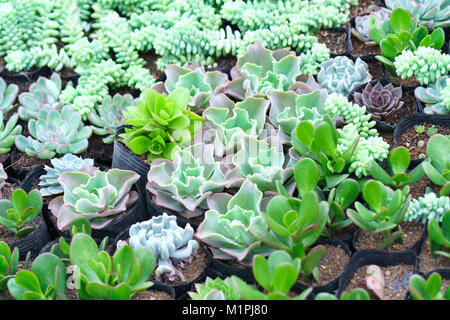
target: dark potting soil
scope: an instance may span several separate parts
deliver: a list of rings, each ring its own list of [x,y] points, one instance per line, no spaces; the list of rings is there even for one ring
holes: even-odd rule
[[[412,247],[420,238],[422,236],[424,225],[420,223],[410,222],[402,222],[399,226],[403,234],[403,244],[396,242],[392,243],[382,250],[391,251],[402,251]],[[354,245],[357,250],[376,249],[381,249],[381,245],[383,241],[382,233],[375,233],[377,232],[363,230],[361,229],[355,242]]]
[[[110,87],[109,95],[112,96],[116,95],[117,94],[121,95],[132,94],[132,93],[134,90],[133,88],[126,86],[121,86],[123,87],[111,88]]]
[[[25,171],[29,171],[31,170],[48,164],[50,160],[39,159],[38,157],[30,157],[25,153],[22,152],[18,150],[17,149],[14,157],[14,161],[11,166],[17,172]]]
[[[353,36],[351,37],[352,47],[352,56],[356,57],[360,56],[371,55],[377,55],[381,54],[381,51],[378,45],[368,45],[366,44],[362,41]]]
[[[22,239],[15,236],[13,232],[9,231],[7,228],[2,225],[0,225],[0,241],[4,241],[7,245],[10,245]],[[39,221],[40,223],[39,214],[37,217],[28,223],[23,226],[26,227],[34,227],[36,230],[39,226]],[[26,235],[26,236],[30,234],[30,233]]]
[[[399,264],[399,265],[387,267],[380,267],[384,274],[385,281],[384,294],[383,300],[404,300],[406,297],[408,291],[409,281],[412,275],[414,274],[412,265]],[[365,287],[365,281],[366,271],[368,266],[363,266],[356,271],[352,279],[346,289],[346,292],[350,292],[354,289],[358,287]]]
[[[139,53],[139,57],[145,60],[146,64],[145,63],[145,68],[150,70],[150,72],[154,78],[158,79],[163,73],[157,67],[156,62],[160,57],[158,54],[157,56],[153,50],[152,51],[146,52],[141,52]]]
[[[78,156],[84,159],[88,158],[93,159],[98,158],[102,156],[104,152],[104,144],[102,140],[102,137],[98,136],[99,135],[92,134],[88,141],[88,149],[84,152]]]
[[[403,79],[402,78],[398,76],[394,76],[390,74],[390,72],[386,70],[386,76],[394,83],[402,86],[405,87],[419,86],[420,84],[416,79],[415,77],[414,77]]]
[[[372,79],[379,79],[384,77],[381,63],[377,61],[373,62],[367,62],[368,66],[369,73],[372,77]]]
[[[221,58],[216,58],[217,67],[220,68],[231,68],[236,65],[237,60],[236,57],[229,55],[228,56],[220,57]]]
[[[389,144],[389,147],[390,145],[389,151],[392,150],[394,141],[394,134],[392,133],[378,131],[379,135],[382,137],[385,142]]]
[[[313,286],[320,286],[326,284],[334,279],[341,274],[345,266],[349,262],[350,258],[343,249],[339,246],[327,245],[323,245],[326,249],[324,256],[318,265],[319,271],[319,281],[309,280],[311,281],[305,281],[300,274],[298,282]]]
[[[419,265],[418,269],[424,273],[427,273],[437,269],[450,269],[450,259],[440,255],[436,258],[433,258],[430,252],[430,240],[428,234],[423,244],[422,249],[419,255]]]
[[[6,182],[1,191],[2,195],[2,199],[5,199],[10,200],[11,198],[12,193],[17,189],[18,189],[19,185],[16,183],[12,183]]]
[[[389,115],[381,118],[381,121],[383,121],[390,125],[395,127],[402,119],[409,115],[418,113],[417,112],[417,108],[415,102],[415,96],[410,93],[403,91],[403,95],[401,99],[404,103],[402,107],[400,109]]]
[[[420,159],[420,155],[426,156],[426,149],[427,143],[430,137],[427,133],[427,130],[433,125],[428,123],[423,123],[425,130],[423,133],[417,133],[414,126],[410,127],[401,135],[398,141],[398,146],[402,146],[406,147],[409,151],[411,155],[411,160],[415,160]],[[445,126],[435,125],[436,130],[437,128],[437,133],[445,135],[450,135],[450,128]],[[419,141],[423,141],[423,145],[419,148],[418,144]]]
[[[349,237],[351,237],[358,228],[355,224],[351,224],[343,228],[340,228],[335,230],[331,233],[330,234],[330,238],[334,240],[344,240],[348,238]]]
[[[8,159],[9,155],[8,153],[6,154],[1,154],[0,157],[0,163],[2,163]]]
[[[104,152],[102,156],[102,158],[110,160],[114,159],[113,158],[114,147],[113,143],[109,144],[104,144]]]
[[[331,54],[338,55],[347,53],[346,33],[340,31],[323,29],[324,30],[318,30],[315,34],[318,38],[320,43],[324,43],[329,49]]]
[[[74,70],[73,68],[67,68],[65,67],[59,71],[59,75],[62,77],[72,77],[77,75],[77,74]]]
[[[413,199],[418,199],[419,197],[423,197],[425,193],[426,187],[429,181],[428,177],[425,174],[424,177],[416,183],[408,185],[410,186],[410,193]]]
[[[365,0],[363,1],[358,1],[358,5],[356,6],[351,6],[350,9],[350,17],[354,17],[357,16],[370,12],[369,9],[370,6],[378,5],[378,1],[376,0]]]
[[[133,295],[132,300],[172,300],[172,297],[167,293],[163,291],[153,290],[152,291],[150,287],[148,290],[140,291],[137,292]]]

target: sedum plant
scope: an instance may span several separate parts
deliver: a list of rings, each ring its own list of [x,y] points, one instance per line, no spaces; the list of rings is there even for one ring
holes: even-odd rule
[[[442,288],[442,276],[437,272],[433,272],[426,280],[421,276],[417,274],[413,275],[410,279],[409,285],[409,289],[410,293],[414,300],[450,300],[450,287]],[[443,288],[445,290],[442,294]]]
[[[188,224],[183,228],[177,225],[177,218],[173,215],[169,216],[165,211],[162,215],[153,217],[150,220],[134,224],[129,228],[129,238],[128,243],[134,249],[144,247],[151,249],[155,256],[157,263],[155,274],[158,278],[162,276],[166,277],[170,280],[174,280],[175,274],[184,282],[186,277],[175,267],[178,265],[182,266],[182,262],[191,261],[194,254],[199,250],[199,245],[197,241],[193,239],[194,231],[192,227]],[[116,248],[120,248],[126,244],[125,241],[119,240]]]
[[[19,96],[19,101],[21,105],[19,107],[18,112],[21,119],[27,121],[30,119],[39,119],[40,111],[44,108],[55,107],[59,107],[59,98],[61,91],[61,79],[57,73],[53,73],[49,79],[40,76],[37,81],[30,85],[29,92],[21,93]]]
[[[45,174],[40,176],[40,180],[39,185],[41,188],[39,190],[42,196],[51,196],[59,194],[64,192],[63,188],[58,181],[58,178],[62,173],[70,171],[77,171],[90,170],[94,168],[94,159],[83,159],[72,154],[69,153],[58,159],[59,158],[55,158],[50,161],[53,167],[45,165],[43,169],[47,172]]]
[[[411,159],[409,151],[403,147],[397,147],[389,153],[387,160],[387,165],[388,173],[374,160],[371,161],[369,167],[370,172],[373,178],[381,182],[385,185],[391,186],[395,189],[403,188],[406,185],[412,184],[417,182],[423,178],[424,174],[423,167],[419,165],[409,172],[407,172],[410,164],[410,159]]]
[[[442,187],[440,191],[441,196],[450,196],[450,160],[449,156],[450,152],[450,137],[439,134],[434,134],[429,140],[426,148],[427,158],[422,164],[423,169],[428,177],[433,183]]]
[[[436,80],[436,82],[431,84],[426,88],[422,87],[417,87],[414,92],[417,99],[418,99],[425,104],[424,113],[431,115],[446,115],[450,114],[450,77],[446,75]]]
[[[71,263],[74,267],[74,278],[77,291],[80,299],[87,300],[130,300],[135,293],[139,291],[145,290],[152,286],[152,282],[147,281],[154,271],[155,265],[155,257],[153,253],[149,248],[143,247],[133,249],[127,245],[117,249],[112,258],[106,251],[99,249],[96,243],[89,235],[82,233],[76,233],[72,240],[70,248],[70,257]]]
[[[40,214],[43,205],[42,198],[38,190],[33,190],[28,193],[21,189],[16,189],[12,194],[10,200],[6,199],[0,200],[0,224],[2,225],[10,231],[17,237],[24,237],[36,229],[34,227],[26,227],[26,224],[30,222]]]
[[[371,76],[368,71],[368,64],[359,58],[354,62],[346,56],[338,56],[322,63],[320,71],[317,76],[317,79],[322,88],[326,89],[328,93],[340,93],[346,96],[356,87],[371,80]]]
[[[82,121],[81,116],[78,112],[74,111],[70,105],[66,105],[61,110],[45,108],[40,110],[38,119],[30,119],[28,123],[28,128],[31,136],[26,137],[22,135],[16,137],[15,142],[17,148],[21,151],[32,157],[37,157],[41,159],[50,159],[56,156],[56,154],[65,154],[70,153],[75,154],[79,154],[87,150],[88,146],[88,140],[92,133],[92,128],[84,125]]]
[[[405,215],[404,221],[408,221],[421,222],[425,224],[432,218],[436,219],[438,222],[442,221],[442,218],[445,213],[450,210],[450,198],[447,196],[443,196],[439,197],[433,192],[429,192],[422,197],[412,200]]]
[[[373,86],[370,82],[366,85],[361,93],[355,92],[353,95],[355,102],[361,106],[365,106],[367,111],[372,115],[372,118],[381,120],[382,118],[386,118],[393,113],[399,110],[403,106],[404,102],[400,100],[402,97],[402,87],[396,87],[391,83],[389,83],[384,87],[379,80]]]
[[[14,144],[16,139],[22,132],[22,126],[17,124],[19,118],[18,114],[13,114],[6,123],[3,120],[3,114],[4,113],[0,112],[0,154],[5,154],[10,152],[11,148]]]
[[[217,193],[211,196],[208,200],[208,204],[209,210],[205,212],[205,217],[203,221],[199,226],[196,233],[196,237],[210,247],[215,258],[225,260],[234,260],[241,264],[250,265],[255,254],[267,255],[274,250],[257,239],[249,231],[249,226],[257,219],[261,217],[261,208],[263,196],[262,192],[251,182],[247,180],[242,185],[238,192],[233,196],[226,193]]]
[[[130,94],[123,95],[115,94],[114,97],[107,95],[103,100],[103,102],[96,107],[96,112],[90,112],[88,115],[88,119],[92,126],[93,131],[96,135],[105,136],[102,141],[106,144],[110,144],[114,142],[114,138],[116,134],[116,130],[125,122],[124,110],[130,106],[137,106],[138,100],[133,98]]]
[[[58,177],[58,181],[64,190],[64,195],[56,198],[51,201],[48,206],[50,211],[57,219],[57,226],[61,231],[68,226],[75,219],[79,217],[83,217],[89,220],[93,229],[101,229],[105,227],[116,219],[125,214],[138,199],[137,192],[131,190],[133,184],[139,180],[139,175],[133,171],[127,170],[113,169],[103,172],[98,169],[91,172],[64,172]]]
[[[236,292],[232,283],[231,278],[228,277],[224,279],[218,278],[214,279],[207,277],[205,282],[200,284],[201,283],[195,283],[195,291],[188,292],[189,297],[193,300],[239,300],[240,296],[238,292]]]
[[[226,183],[224,174],[225,170],[220,162],[214,160],[213,145],[205,145],[198,143],[177,152],[173,161],[163,159],[159,159],[152,162],[147,176],[148,180],[146,188],[153,196],[153,199],[157,205],[174,211],[188,218],[200,216],[207,207],[206,199],[213,194],[222,191]]]
[[[363,198],[368,205],[368,208],[358,201],[355,202],[356,211],[351,208],[347,209],[347,214],[353,221],[356,225],[365,230],[383,233],[383,242],[380,249],[383,249],[395,241],[403,242],[403,233],[398,230],[398,224],[403,221],[404,215],[408,207],[411,197],[409,194],[409,186],[404,187],[402,190],[398,189],[394,191],[380,182],[375,180],[369,180],[364,185],[362,191]]]
[[[365,45],[376,45],[376,42],[372,40],[370,33],[369,26],[369,20],[372,15],[376,18],[378,22],[383,26],[384,22],[390,18],[390,12],[384,8],[375,7],[377,8],[372,10],[369,15],[355,16],[355,27],[351,31],[354,36],[361,41],[365,43]]]
[[[446,211],[441,220],[440,225],[436,219],[432,218],[429,221],[427,229],[430,240],[430,252],[433,258],[437,258],[439,255],[450,259],[450,251],[449,253],[450,245],[450,211]]]
[[[0,109],[2,113],[6,114],[12,110],[14,105],[14,102],[17,96],[19,91],[19,87],[15,84],[11,84],[7,85],[5,81],[0,76]]]

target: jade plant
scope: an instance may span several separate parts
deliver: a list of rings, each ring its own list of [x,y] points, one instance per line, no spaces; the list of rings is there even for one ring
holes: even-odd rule
[[[328,93],[341,93],[346,96],[355,88],[371,80],[372,78],[368,71],[368,64],[359,58],[354,62],[346,56],[338,56],[322,63],[320,71],[317,76],[317,79],[321,86],[321,87],[326,89]]]
[[[450,211],[447,211],[443,216],[439,226],[437,219],[431,218],[429,221],[427,230],[430,240],[430,252],[433,258],[437,258],[439,255],[450,259],[450,251],[449,253],[450,245]]]
[[[427,158],[422,164],[424,172],[433,183],[442,187],[440,191],[440,196],[449,196],[450,194],[450,146],[450,137],[439,134],[434,134],[429,140],[426,148]]]
[[[433,192],[428,192],[424,196],[417,199],[412,199],[404,218],[404,221],[422,222],[423,224],[427,224],[428,221],[433,218],[440,222],[442,221],[442,218],[445,213],[450,210],[450,198],[447,196],[438,196]]]
[[[319,293],[316,295],[314,300],[370,300],[370,298],[369,294],[365,289],[361,288],[355,288],[349,293],[350,292],[345,292],[341,295],[340,299],[334,295],[324,292]]]
[[[50,161],[53,167],[45,165],[43,169],[47,172],[40,176],[40,181],[38,185],[42,188],[39,190],[42,196],[50,196],[57,195],[64,192],[64,191],[57,179],[63,172],[76,171],[91,170],[95,168],[93,159],[83,159],[72,154],[69,153],[60,158],[55,158]]]
[[[267,210],[260,217],[256,217],[250,224],[249,229],[250,233],[255,236],[258,240],[275,249],[281,250],[285,251],[295,258],[300,258],[301,262],[300,273],[305,280],[319,280],[319,272],[318,265],[325,253],[325,247],[320,245],[310,248],[321,235],[325,227],[328,216],[329,206],[327,202],[319,200],[315,191],[308,191],[303,195],[301,200],[297,198],[287,197],[279,195],[272,198],[267,206]]]
[[[116,134],[116,130],[124,123],[125,117],[123,113],[126,108],[130,106],[137,106],[138,100],[133,98],[130,94],[123,95],[117,94],[112,97],[108,95],[104,98],[101,104],[96,107],[96,112],[91,112],[88,114],[88,118],[92,126],[94,133],[100,136],[105,136],[102,141],[106,144],[110,144],[114,142],[114,138]]]
[[[437,28],[429,35],[426,27],[418,27],[418,17],[412,18],[409,12],[401,8],[393,9],[390,19],[385,21],[384,23],[380,23],[375,16],[371,16],[369,20],[369,29],[371,37],[381,47],[382,55],[376,56],[376,59],[383,63],[388,71],[393,75],[397,75],[398,68],[394,66],[394,61],[402,52],[410,50],[414,51],[421,47],[430,47],[439,50],[443,46],[445,37],[444,32],[442,28]]]
[[[165,82],[161,82],[152,87],[154,90],[167,95],[176,89],[181,87],[189,89],[190,95],[188,105],[194,111],[198,111],[203,109],[208,106],[211,96],[222,90],[225,85],[229,82],[228,77],[226,74],[219,71],[210,71],[206,72],[202,66],[196,65],[189,65],[185,67],[172,64],[167,67],[164,71],[167,78]]]
[[[0,240],[0,294],[6,287],[7,283],[10,279],[14,277],[17,271],[19,260],[19,248],[16,246],[12,252],[8,245],[4,242]],[[28,267],[26,265],[25,269]]]
[[[183,228],[177,225],[177,217],[173,215],[169,216],[165,212],[161,215],[152,217],[150,220],[134,224],[129,228],[129,238],[128,243],[134,249],[144,247],[151,249],[155,255],[157,266],[155,273],[156,279],[165,278],[173,281],[175,275],[185,282],[185,277],[176,267],[182,268],[184,262],[191,262],[195,253],[199,250],[199,245],[197,241],[193,239],[194,231],[192,227],[188,224]],[[127,245],[127,241],[118,240],[117,245],[117,249]]]
[[[19,118],[18,114],[13,114],[6,123],[3,121],[3,114],[4,113],[0,112],[0,154],[5,154],[10,152],[12,146],[14,145],[16,137],[18,137],[22,132],[22,126],[19,124],[17,124]]]
[[[11,295],[17,300],[67,300],[65,294],[67,277],[64,263],[56,256],[50,253],[45,253],[40,255],[33,261],[31,270],[21,270],[13,278],[8,281],[8,289]]]
[[[231,277],[232,284],[242,300],[305,300],[312,290],[312,288],[308,288],[300,294],[293,297],[289,295],[292,286],[296,283],[300,273],[302,261],[298,258],[293,258],[286,252],[280,250],[272,253],[267,259],[260,255],[256,255],[253,260],[253,274],[257,282],[267,293],[262,292],[253,286],[246,284],[243,280],[236,276]]]
[[[193,300],[239,300],[240,296],[238,292],[236,292],[232,283],[231,278],[228,277],[224,279],[218,278],[214,279],[207,277],[204,283],[195,283],[195,291],[188,292],[189,297]]]
[[[38,190],[33,190],[28,193],[21,189],[16,189],[12,194],[10,200],[4,199],[0,200],[0,224],[2,225],[10,231],[17,237],[24,237],[35,230],[35,227],[29,226],[25,226],[30,222],[37,217],[40,213],[43,205],[42,198]]]
[[[210,247],[214,257],[217,259],[228,260],[233,260],[244,265],[250,265],[254,256],[258,254],[266,255],[275,250],[259,240],[249,232],[249,226],[257,219],[261,217],[263,194],[253,183],[247,180],[242,185],[238,192],[233,196],[226,193],[217,193],[211,196],[207,201],[209,210],[205,212],[205,217],[203,221],[199,226],[196,233],[196,237]]]
[[[17,96],[19,91],[19,87],[15,84],[11,84],[7,85],[5,81],[0,76],[0,109],[2,113],[6,114],[12,110],[14,105],[14,102]]]
[[[362,194],[365,201],[368,205],[367,209],[361,202],[356,201],[354,205],[356,210],[349,208],[347,212],[348,217],[352,219],[354,223],[362,229],[381,233],[383,237],[383,241],[381,245],[381,249],[385,248],[395,241],[403,243],[403,233],[399,230],[398,226],[403,220],[404,215],[408,207],[411,197],[409,194],[409,186],[404,187],[402,190],[398,189],[394,191],[380,182],[375,180],[369,180],[364,185],[362,189]]]
[[[77,233],[73,238],[70,247],[70,257],[71,263],[74,267],[74,280],[76,289],[80,298],[84,300],[130,300],[135,293],[147,289],[154,283],[147,281],[153,273],[156,264],[154,254],[149,248],[141,247],[132,249],[128,244],[116,250],[112,258],[106,251],[99,249],[96,243],[89,235],[82,233]]]
[[[126,128],[124,133],[119,135],[123,142],[136,154],[140,155],[147,154],[148,163],[158,158],[173,159],[174,151],[180,148],[179,145],[185,146],[191,142],[196,131],[201,130],[203,118],[190,111],[187,107],[190,95],[188,89],[184,88],[178,88],[173,91],[166,97],[152,89],[146,89],[140,99],[137,107],[130,106],[124,110],[125,122],[133,127],[131,128]]]
[[[425,104],[424,111],[425,114],[434,115],[446,115],[450,114],[450,77],[446,75],[441,77],[434,83],[430,84],[427,88],[421,87],[417,87],[414,92],[417,99],[418,99]]]
[[[424,174],[425,174],[421,165],[417,165],[414,169],[408,172],[408,168],[410,164],[410,159],[411,159],[409,151],[403,147],[397,147],[389,153],[387,160],[387,173],[376,161],[372,160],[369,167],[370,172],[373,178],[381,182],[385,185],[391,186],[395,189],[399,189],[407,185],[415,183],[423,178]]]
[[[225,186],[226,183],[224,174],[225,170],[220,162],[214,160],[214,149],[212,145],[205,145],[198,143],[176,152],[174,160],[158,159],[152,162],[147,176],[148,180],[146,188],[151,194],[156,204],[179,213],[185,217],[190,218],[201,215],[207,208],[206,199],[214,193],[221,192]]]
[[[72,109],[71,105],[66,105],[61,110],[46,108],[41,109],[39,113],[38,119],[30,119],[28,123],[28,128],[31,136],[26,137],[22,135],[16,137],[15,142],[17,148],[31,157],[37,157],[41,159],[50,159],[54,157],[58,154],[65,154],[70,153],[75,154],[79,154],[87,150],[88,146],[88,140],[92,133],[92,128],[83,124],[80,114]]]
[[[58,181],[64,190],[64,195],[56,198],[51,201],[48,206],[50,211],[57,219],[57,226],[61,231],[68,226],[76,217],[83,217],[89,220],[93,229],[102,229],[119,217],[124,215],[138,199],[137,192],[131,189],[135,182],[139,181],[139,174],[129,170],[111,169],[105,172],[96,169],[94,172],[64,172],[58,177]]]
[[[409,291],[414,300],[450,300],[450,286],[446,288],[442,288],[442,277],[438,272],[434,272],[426,279],[419,275],[415,274],[410,278],[409,287]]]
[[[369,82],[363,89],[362,93],[356,92],[353,95],[355,102],[361,106],[365,106],[368,113],[371,113],[373,119],[379,119],[386,118],[393,113],[399,110],[403,106],[404,102],[399,100],[402,98],[402,87],[395,87],[391,82],[384,86],[378,81],[373,85]]]

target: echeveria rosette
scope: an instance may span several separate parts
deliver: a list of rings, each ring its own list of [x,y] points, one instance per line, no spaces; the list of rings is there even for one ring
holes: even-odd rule
[[[83,217],[89,220],[93,229],[102,229],[125,213],[138,200],[138,195],[136,191],[131,190],[133,184],[139,180],[139,174],[129,170],[111,169],[104,172],[97,170],[90,172],[64,172],[59,176],[58,181],[64,190],[64,195],[56,198],[51,201],[48,206],[50,211],[57,219],[57,226],[61,231],[68,226],[75,219],[79,217]]]
[[[299,59],[295,54],[295,52],[284,49],[271,51],[263,47],[261,40],[249,46],[247,52],[238,59],[236,66],[231,69],[232,80],[225,88],[223,92],[239,100],[243,100],[254,95],[264,95],[271,90],[277,90],[284,91],[295,82],[297,77],[301,74],[299,64]]]
[[[62,107],[62,110],[46,108],[40,110],[38,119],[30,119],[28,123],[28,128],[31,136],[26,137],[21,135],[16,137],[15,142],[17,148],[21,151],[32,157],[36,156],[41,159],[51,159],[57,154],[67,154],[65,153],[79,154],[87,150],[88,146],[88,140],[92,133],[92,128],[83,124],[80,114],[72,109],[70,105]]]
[[[353,95],[355,102],[361,106],[366,106],[367,112],[371,113],[374,119],[378,119],[385,118],[402,107],[404,102],[399,100],[402,98],[402,87],[396,87],[391,83],[389,83],[384,87],[379,80],[374,86],[370,82],[366,85],[361,93],[355,92]]]
[[[125,119],[123,112],[128,106],[137,106],[138,100],[133,98],[130,94],[123,95],[117,94],[112,97],[108,95],[104,98],[102,103],[96,107],[96,112],[91,112],[88,114],[88,118],[92,126],[94,133],[100,136],[107,136],[102,140],[106,144],[110,144],[114,142],[114,138],[117,129],[124,123]]]
[[[208,245],[211,249],[216,259],[233,260],[245,265],[251,265],[254,255],[259,254],[266,256],[270,254],[274,249],[264,244],[253,236],[249,231],[249,226],[255,218],[261,217],[261,207],[263,195],[258,189],[255,184],[249,181],[245,181],[237,193],[233,196],[226,193],[216,193],[207,200],[210,210],[206,211],[204,220],[199,226],[196,233],[196,237]]]
[[[372,40],[369,30],[369,19],[371,15],[375,16],[379,23],[383,26],[384,22],[390,18],[390,11],[384,8],[380,8],[376,7],[376,9],[372,10],[369,15],[363,15],[355,17],[355,28],[352,28],[352,34],[366,45],[376,45],[376,42]]]
[[[225,185],[224,169],[220,162],[214,160],[214,148],[212,145],[196,144],[175,152],[174,160],[159,159],[152,161],[148,175],[148,182],[146,186],[147,190],[153,195],[153,199],[158,206],[164,207],[179,213],[187,218],[199,216],[207,209],[206,199],[213,194],[222,191]]]
[[[321,87],[326,89],[328,93],[341,93],[346,96],[355,88],[371,80],[372,78],[368,71],[368,64],[359,58],[354,62],[346,56],[338,56],[322,63],[321,65],[321,69],[317,76],[317,79],[321,86]]]
[[[287,168],[288,159],[285,158],[282,145],[276,136],[270,137],[263,140],[259,140],[255,137],[249,136],[244,136],[239,140],[238,151],[233,155],[226,156],[223,161],[224,165],[228,170],[225,176],[226,182],[226,187],[231,189],[240,188],[245,181],[248,180],[255,184],[261,192],[277,192],[277,182],[280,182],[288,188],[292,193],[295,186],[292,179],[289,184],[290,179],[293,175],[293,168]]]
[[[450,76],[442,76],[434,83],[430,84],[427,88],[421,87],[417,87],[415,90],[415,97],[425,104],[424,113],[431,115],[448,115],[450,112]]]
[[[11,84],[7,85],[5,81],[0,76],[0,110],[5,114],[9,112],[13,109],[14,105],[14,101],[15,101],[19,91],[19,87],[15,84]]]
[[[189,89],[190,95],[188,104],[192,111],[197,111],[203,109],[208,106],[210,97],[222,89],[229,82],[228,77],[225,73],[218,71],[212,71],[206,72],[202,66],[196,65],[189,65],[185,67],[172,64],[167,67],[164,71],[168,79],[163,83],[158,83],[152,88],[165,95],[181,87]]]

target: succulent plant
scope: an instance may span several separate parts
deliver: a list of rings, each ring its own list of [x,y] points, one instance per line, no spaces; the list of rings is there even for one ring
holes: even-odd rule
[[[19,119],[18,114],[13,114],[9,119],[5,125],[3,118],[3,114],[0,110],[0,154],[5,154],[10,152],[12,146],[14,145],[16,137],[18,137],[22,132],[22,125],[16,125]]]
[[[240,297],[233,286],[231,279],[228,277],[224,279],[218,278],[214,279],[207,277],[204,283],[195,283],[195,291],[188,292],[189,297],[193,300],[239,300]]]
[[[447,0],[385,0],[387,8],[393,10],[396,8],[402,8],[409,12],[411,16],[419,18],[419,24],[425,26],[430,29],[438,27],[447,27],[450,23],[450,2]]]
[[[369,293],[373,293],[378,299],[382,300],[384,297],[385,281],[384,274],[380,267],[376,265],[369,265],[366,270],[365,281],[365,285],[369,291]]]
[[[204,220],[199,226],[196,233],[197,238],[208,245],[211,249],[215,258],[227,260],[234,260],[242,264],[247,265],[251,264],[254,255],[259,254],[266,255],[275,250],[260,241],[249,232],[249,227],[253,220],[261,216],[261,207],[263,195],[253,183],[247,180],[242,185],[238,192],[233,196],[226,193],[217,193],[208,198],[208,206],[210,210],[206,211]]]
[[[0,163],[0,200],[2,199],[2,195],[1,191],[5,184],[6,184],[6,180],[8,177],[8,176],[3,167],[3,165],[4,164]]]
[[[437,258],[439,256],[443,256],[450,259],[450,211],[444,212],[444,214],[440,223],[432,217],[429,221],[427,229],[430,240],[430,252],[433,258]]]
[[[19,95],[19,101],[21,104],[18,110],[19,115],[22,120],[37,119],[42,108],[59,106],[59,100],[58,100],[61,90],[61,79],[57,73],[53,73],[50,79],[41,76],[35,83],[31,84],[29,91]]]
[[[17,269],[19,261],[19,248],[15,247],[12,252],[8,245],[4,242],[0,240],[0,262],[1,260],[0,269],[0,294],[5,289],[8,281],[15,276]]]
[[[51,196],[59,194],[64,192],[64,190],[60,184],[57,179],[63,172],[74,171],[81,171],[94,169],[94,159],[83,159],[72,154],[68,153],[61,158],[55,158],[50,161],[53,168],[49,166],[45,165],[44,167],[46,174],[40,176],[40,180],[39,185],[41,188],[39,190],[42,196]]]
[[[0,110],[5,114],[11,111],[13,107],[14,103],[19,91],[19,87],[15,84],[11,84],[7,85],[5,81],[0,76]]]
[[[415,274],[410,278],[409,286],[409,290],[413,299],[418,300],[450,300],[450,287],[442,288],[442,276],[437,272],[433,272],[426,281],[421,275]],[[444,290],[444,293],[440,292]]]
[[[284,91],[295,82],[297,77],[301,74],[298,58],[293,51],[282,49],[271,51],[265,48],[260,40],[249,46],[247,52],[238,59],[236,66],[232,68],[231,74],[233,80],[225,87],[224,92],[239,100],[243,100],[256,94],[260,94],[264,95],[271,90],[279,90]]]
[[[371,80],[371,76],[368,71],[368,65],[358,57],[355,62],[344,56],[338,56],[322,63],[320,71],[317,76],[317,79],[323,89],[324,88],[330,93],[341,93],[346,96],[356,87]]]
[[[194,234],[194,230],[189,223],[183,228],[177,225],[176,216],[173,215],[169,216],[165,212],[161,215],[153,217],[149,220],[132,225],[129,230],[129,245],[134,249],[141,247],[146,247],[150,249],[154,252],[157,262],[157,267],[154,274],[158,277],[165,275],[172,280],[174,275],[179,276],[181,280],[185,280],[183,274],[177,270],[173,263],[179,261],[191,261],[195,253],[199,249],[199,245],[197,241],[192,239]],[[117,244],[117,248],[121,248],[122,246],[127,245],[125,241],[119,240]]]
[[[450,114],[450,77],[446,75],[439,78],[435,83],[431,83],[427,88],[421,87],[417,87],[414,92],[417,99],[418,99],[425,104],[424,113],[432,115],[446,115]]]
[[[214,193],[222,191],[226,183],[224,175],[225,170],[219,162],[214,160],[212,145],[195,144],[175,153],[175,159],[172,161],[164,159],[157,159],[152,162],[148,174],[148,182],[146,186],[147,190],[151,193],[156,204],[179,213],[187,218],[190,218],[201,215],[205,209],[207,209],[206,199]]]
[[[371,15],[375,16],[381,25],[390,18],[390,12],[384,8],[380,8],[376,7],[378,8],[372,10],[369,15],[355,16],[355,28],[352,28],[352,34],[361,41],[368,45],[376,45],[376,42],[372,40],[370,33],[369,26],[369,20]]]
[[[103,228],[112,222],[117,218],[124,215],[138,199],[137,192],[131,190],[134,183],[139,180],[139,175],[132,171],[127,170],[113,169],[103,172],[98,169],[92,172],[65,172],[59,175],[58,180],[64,190],[64,195],[56,198],[51,201],[48,206],[50,211],[57,219],[57,226],[61,231],[65,228],[75,219],[79,217],[83,217],[89,220],[93,229],[99,229]]]
[[[439,197],[433,192],[428,192],[424,196],[417,199],[413,199],[410,204],[404,218],[404,221],[408,221],[421,222],[425,224],[432,218],[436,219],[440,223],[445,212],[450,211],[450,198],[447,196],[443,196]]]
[[[32,157],[36,156],[41,159],[50,159],[59,154],[64,154],[68,153],[79,154],[87,150],[88,146],[88,140],[92,133],[92,128],[84,125],[82,121],[81,116],[78,112],[74,111],[70,105],[66,105],[61,110],[45,108],[40,110],[38,119],[30,119],[28,123],[28,128],[31,136],[26,137],[21,135],[16,137],[15,142],[17,148],[21,151]]]
[[[353,95],[355,102],[361,106],[365,106],[368,113],[371,113],[373,119],[381,119],[387,117],[398,110],[403,106],[404,102],[399,100],[402,98],[402,87],[394,87],[393,83],[389,83],[385,86],[381,85],[381,81],[377,81],[374,86],[370,82],[366,85],[361,93],[355,92]]]
[[[200,110],[208,106],[210,97],[220,90],[229,82],[228,77],[226,74],[219,71],[212,71],[206,72],[202,66],[196,65],[190,65],[183,67],[172,64],[167,67],[164,71],[168,79],[163,83],[159,83],[152,88],[162,93],[167,94],[180,87],[189,89],[190,95],[188,105],[194,111]]]
[[[100,136],[107,136],[102,140],[106,144],[110,144],[114,142],[114,138],[117,130],[124,123],[125,119],[123,112],[128,106],[137,106],[138,100],[133,98],[130,94],[123,95],[116,94],[112,98],[109,94],[104,98],[102,103],[96,107],[96,112],[92,112],[88,114],[88,118],[91,124],[94,133]]]
[[[429,140],[426,148],[427,158],[422,164],[423,169],[428,177],[433,183],[442,187],[440,191],[441,196],[450,196],[450,155],[450,137],[439,134],[434,134]]]

